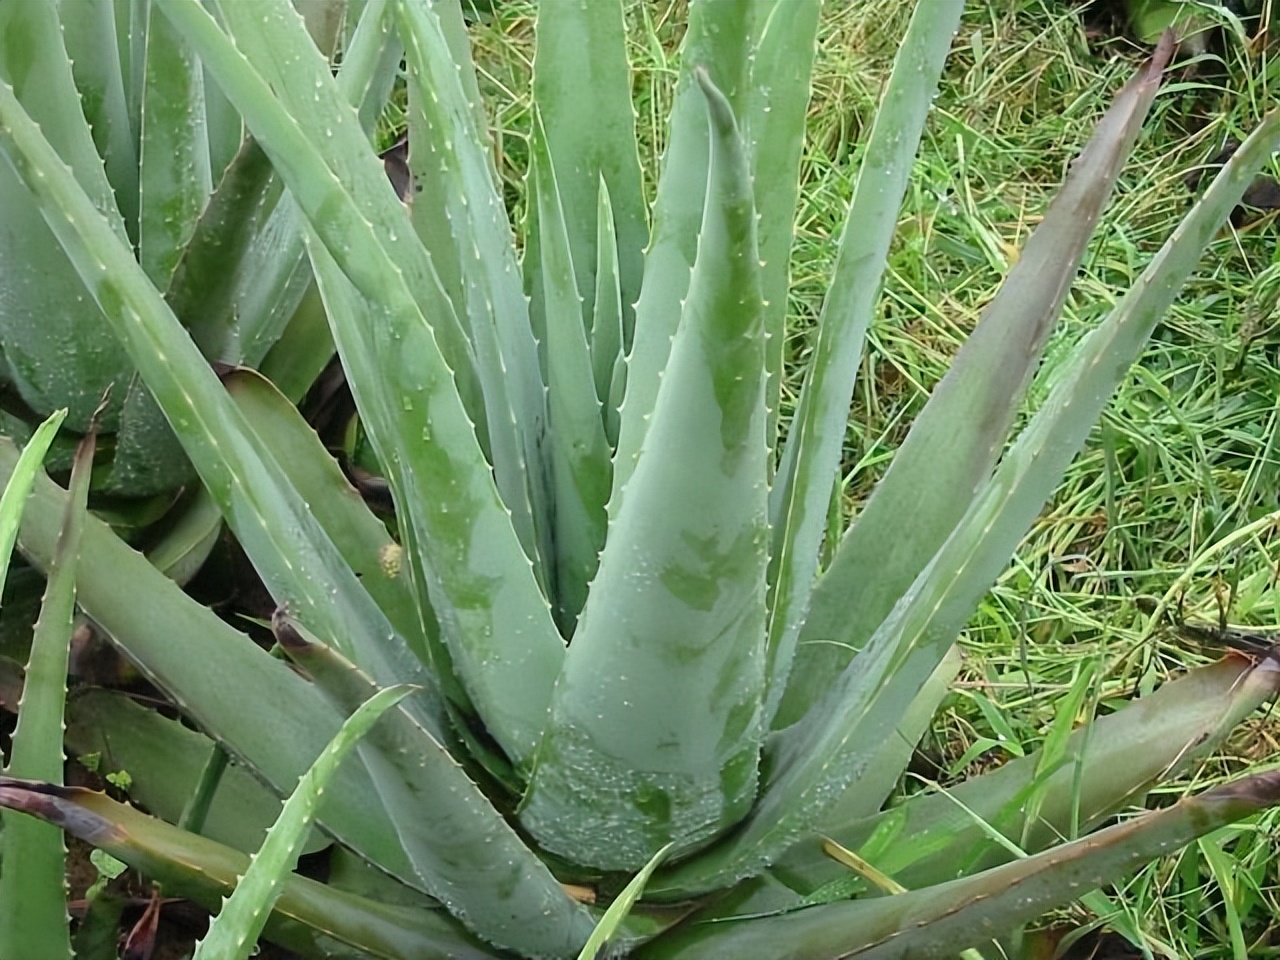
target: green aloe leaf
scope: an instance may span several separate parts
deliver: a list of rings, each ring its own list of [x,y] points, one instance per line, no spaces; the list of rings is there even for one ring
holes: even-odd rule
[[[210,493],[217,498],[225,516],[278,602],[288,606],[320,634],[342,645],[378,677],[430,683],[422,666],[396,634],[337,551],[271,455],[256,443],[252,430],[125,245],[97,211],[8,88],[0,84],[0,146],[49,219],[62,244],[172,424]],[[424,715],[431,709],[429,698],[419,697]]]
[[[813,591],[776,728],[793,724],[826,690],[951,532],[1002,452],[1014,414],[1076,274],[1083,253],[1158,88],[1167,48],[1122,89],[1071,169],[1067,179],[971,336],[967,339],[895,456],[889,469],[841,543],[835,559]],[[851,607],[847,599],[856,589],[859,603]],[[909,513],[913,522],[904,525],[901,518]]]
[[[622,891],[608,907],[580,952],[577,960],[595,960],[602,951],[639,900],[650,877],[673,847],[669,844],[658,851],[642,869],[630,880]]]
[[[91,432],[81,442],[75,456],[67,499],[39,618],[36,622],[17,721],[5,774],[61,782],[64,758],[62,740],[67,671],[75,605],[75,579],[94,451],[94,436]],[[45,824],[5,815],[0,841],[0,917],[10,918],[0,925],[0,957],[71,958],[65,881],[66,849],[61,833]]]
[[[1080,345],[1070,366],[947,541],[869,641],[803,721],[772,742],[770,777],[743,829],[727,843],[671,879],[673,884],[699,890],[722,886],[731,879],[751,875],[805,834],[844,790],[853,788],[868,759],[868,746],[888,737],[926,679],[933,671],[985,590],[990,586],[1088,434],[1107,399],[1196,262],[1200,252],[1251,181],[1253,173],[1280,141],[1280,114],[1274,114],[1257,128],[1106,322]]]
[[[487,144],[487,128],[474,87],[470,57],[455,59],[458,47],[450,45],[449,29],[432,4],[397,4],[408,69],[407,82],[413,97],[409,112],[411,157],[418,152],[413,164],[422,179],[420,196],[431,195],[421,212],[435,211],[435,222],[426,225],[420,213],[414,226],[430,229],[425,238],[433,259],[439,255],[457,268],[454,306],[474,346],[485,397],[490,457],[499,488],[527,553],[546,579],[542,565],[552,557],[551,520],[539,447],[546,429],[544,387],[510,225]]]
[[[163,689],[186,715],[281,796],[287,795],[306,767],[307,757],[317,756],[339,727],[341,718],[314,688],[287,666],[186,595],[142,556],[119,540],[105,524],[91,516],[86,520],[81,561],[77,569],[77,600],[83,610],[110,635],[123,652]],[[420,883],[366,772],[352,765],[343,768],[320,820],[327,831],[410,886]],[[20,549],[35,566],[47,570],[53,555],[65,494],[49,480],[39,478],[30,496],[19,539]],[[0,483],[11,477],[18,455],[11,443],[0,437]],[[264,731],[288,731],[284,736],[263,736]],[[135,602],[140,594],[150,598],[146,606]]]
[[[131,777],[130,798],[161,819],[176,824],[197,785],[207,759],[218,746],[215,741],[179,721],[164,717],[126,694],[90,688],[68,699],[66,744],[86,765],[93,764],[102,775],[126,770]],[[259,848],[267,829],[280,813],[281,801],[242,765],[234,762],[223,772],[199,833],[215,841],[250,854]],[[306,847],[308,853],[323,849],[330,842],[317,832]]]
[[[540,120],[535,116],[530,177],[536,199],[542,302],[545,308],[545,345],[548,392],[548,460],[555,500],[554,535],[556,548],[555,591],[557,613],[562,633],[571,635],[595,573],[607,526],[606,503],[610,493],[611,463],[600,402],[593,385],[595,376],[572,254],[571,242],[554,167]]]
[[[539,9],[533,72],[533,99],[537,105],[550,165],[560,171],[573,172],[558,183],[558,202],[561,207],[586,330],[596,329],[595,304],[601,263],[614,265],[622,310],[619,320],[628,347],[634,322],[634,306],[640,291],[648,229],[631,94],[631,79],[626,54],[623,4],[618,0],[588,3],[547,3]],[[529,245],[525,254],[526,281],[532,292],[533,310],[540,307],[544,280],[538,268],[543,259],[538,187],[535,181],[530,186]],[[600,218],[601,194],[608,194],[608,238],[603,233]],[[613,355],[596,357],[610,371],[625,342],[620,338]],[[607,383],[599,398],[607,400]],[[535,321],[544,330],[546,321]],[[611,331],[612,321],[602,325]]]
[[[590,344],[593,375],[598,398],[602,406],[602,418],[611,451],[616,448],[620,399],[615,400],[615,377],[625,377],[626,364],[624,320],[625,310],[621,282],[614,214],[607,184],[601,179],[598,192],[595,285],[590,333]]]
[[[204,75],[199,63],[167,21],[148,4],[140,138],[139,185],[140,208],[138,234],[139,258],[145,272],[159,290],[164,290],[213,189],[204,103]]]
[[[70,278],[71,266],[19,176],[8,163],[0,166],[0,268],[5,273],[7,293],[0,314],[0,341],[3,345],[0,379],[10,379],[26,404],[42,415],[65,405],[69,430],[85,431],[107,388],[113,385],[115,405],[100,422],[103,430],[114,430],[122,397],[127,359],[108,328],[99,321],[99,309],[86,298],[83,286]],[[60,167],[66,163],[119,240],[127,242],[125,227],[80,105],[69,58],[56,52],[63,49],[58,3],[13,3],[0,6],[0,33],[6,40],[0,52],[0,81],[13,86],[10,95],[21,100],[57,150]]]
[[[594,922],[588,910],[570,899],[543,863],[524,844],[440,743],[403,711],[396,708],[358,749],[425,889],[489,941],[532,956],[557,956],[572,953],[590,935]],[[344,710],[377,692],[376,685],[328,647],[306,637],[285,617],[274,619],[275,636],[291,659],[306,670],[339,708]],[[421,815],[423,810],[451,810],[444,830],[440,821]]]
[[[645,253],[644,275],[636,311],[634,337],[629,354],[626,403],[622,405],[609,516],[617,515],[625,488],[636,465],[682,311],[698,249],[698,236],[707,192],[710,128],[695,69],[702,69],[728,98],[736,116],[740,116],[739,101],[750,86],[747,52],[758,16],[778,0],[747,0],[738,4],[694,0],[689,7],[688,22],[680,53],[681,71],[669,121],[669,133],[653,208],[651,242]]]
[[[864,960],[925,960],[955,956],[961,948],[980,945],[996,932],[1015,928],[1101,884],[1120,879],[1139,865],[1182,846],[1218,828],[1280,803],[1280,774],[1274,771],[1250,776],[1185,799],[1167,809],[1149,813],[1046,852],[936,887],[889,896],[825,904],[788,914],[732,924],[695,925],[636,955],[647,960],[712,960],[760,954],[786,960],[819,957],[837,957]]]
[[[401,548],[345,477],[344,472],[293,404],[261,375],[243,367],[223,377],[224,385],[264,448],[271,451],[292,487],[310,507],[313,515],[361,583],[399,633],[425,657],[427,651],[417,642],[424,634],[438,631],[429,609],[420,607]]]
[[[139,190],[137,110],[131,111],[129,87],[134,86],[128,63],[122,59],[121,30],[127,38],[131,33],[129,20],[138,7],[129,12],[119,3],[71,3],[57,6],[57,16],[83,111],[120,211],[131,237],[137,237]]]
[[[1035,853],[1097,826],[1123,805],[1140,801],[1146,791],[1214,749],[1239,722],[1280,691],[1280,671],[1264,664],[1256,670],[1241,658],[1229,658],[1177,677],[1151,694],[1072,732],[1053,758],[1047,758],[1043,749],[947,789],[915,794],[899,805],[866,817],[836,806],[822,825],[822,831],[846,848],[860,851],[874,866],[915,890],[1008,861],[1010,843]],[[723,917],[793,910],[823,897],[848,896],[866,886],[852,879],[820,850],[817,840],[805,840],[788,851],[763,875],[740,886],[729,904],[714,913]]]
[[[353,391],[400,508],[404,546],[419,590],[424,588],[437,616],[452,663],[437,663],[438,676],[456,671],[490,731],[517,765],[528,763],[539,738],[564,646],[518,539],[455,382],[470,356],[442,350],[449,324],[452,308],[364,136],[339,120],[345,109],[323,114],[335,120],[308,138],[254,67],[263,66],[283,93],[304,103],[293,115],[313,114],[316,95],[335,97],[329,71],[297,24],[288,3],[228,4],[225,14],[256,59],[250,64],[196,2],[165,0],[163,4],[243,114],[323,242],[312,244],[311,256]],[[290,69],[277,73],[286,58]]]
[[[266,839],[213,921],[205,938],[197,942],[193,960],[245,960],[256,951],[256,943],[289,875],[293,872],[321,800],[321,796],[341,763],[380,718],[412,691],[406,685],[379,690],[356,709],[304,775],[284,805],[276,822],[269,830]]]
[[[96,846],[160,882],[171,895],[189,898],[213,911],[249,868],[250,856],[179,829],[93,791],[0,777],[0,806],[39,817]],[[397,906],[346,893],[305,877],[293,876],[288,879],[266,928],[266,938],[305,955],[334,955],[349,960],[368,957],[377,960],[500,960],[505,955],[475,939],[442,910]]]
[[[684,853],[736,822],[753,801],[759,745],[767,498],[762,317],[753,201],[746,158],[731,107],[704,72],[699,75],[714,136],[699,254],[644,450],[620,510],[613,520],[595,581],[556,688],[549,725],[520,820],[546,847],[582,863],[614,869],[639,869],[671,839]]]
[[[4,587],[25,503],[45,458],[66,415],[66,410],[60,410],[50,415],[34,432],[14,464],[0,495],[0,590]]]
[[[771,497],[773,528],[768,663],[770,685],[767,715],[771,719],[781,699],[814,580],[832,486],[838,470],[862,346],[875,309],[882,274],[924,124],[963,8],[963,0],[929,0],[917,3],[876,116],[847,217],[832,281],[823,305],[813,352]]]
[[[759,215],[759,249],[761,261],[761,288],[765,306],[766,362],[769,377],[766,397],[771,416],[767,437],[771,445],[776,443],[783,354],[786,340],[784,324],[788,308],[790,255],[800,178],[800,158],[804,146],[811,74],[817,43],[820,0],[788,0],[770,5],[758,24],[749,61],[751,75],[740,110],[751,166],[757,211]]]

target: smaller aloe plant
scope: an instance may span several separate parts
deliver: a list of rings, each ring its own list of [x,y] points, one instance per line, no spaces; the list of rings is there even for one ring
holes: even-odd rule
[[[306,956],[571,957],[582,954],[603,916],[606,954],[653,958],[946,956],[988,940],[1175,846],[1280,799],[1280,777],[1263,773],[1122,824],[1083,835],[1219,738],[1278,689],[1277,665],[1232,659],[1195,671],[1083,731],[1057,730],[1043,750],[955,788],[883,807],[955,672],[954,638],[1017,545],[1204,247],[1280,137],[1280,117],[1263,121],[1108,318],[1078,345],[1012,446],[1006,436],[1108,195],[1157,89],[1169,44],[1119,93],[1005,283],[849,530],[826,529],[856,371],[903,191],[963,4],[937,0],[917,4],[869,139],[794,419],[779,423],[787,268],[819,4],[814,0],[696,0],[691,4],[666,154],[652,209],[644,207],[619,1],[539,5],[527,221],[517,238],[502,202],[459,4],[446,0],[363,4],[336,78],[289,2],[156,0],[151,4],[239,113],[296,204],[330,331],[396,505],[394,538],[358,497],[284,394],[247,369],[216,378],[151,279],[8,87],[0,84],[0,149],[39,209],[276,601],[275,638],[304,678],[182,593],[94,518],[84,519],[77,601],[200,730],[200,734],[102,691],[69,702],[69,743],[127,768],[155,819],[89,791],[0,778],[0,804],[54,821],[212,909],[238,881],[272,811],[358,705],[403,682],[420,688],[386,712],[338,771],[315,820],[334,845],[328,884],[292,877],[282,888],[265,933]],[[406,61],[410,167],[418,189],[407,207],[391,190],[355,111],[381,63]],[[29,502],[18,544],[36,566],[52,567],[65,495],[41,480]],[[217,780],[202,836],[167,823]],[[221,780],[201,774],[203,756],[233,758]],[[0,441],[0,476],[11,477],[17,448]],[[871,897],[870,877],[898,894]]]

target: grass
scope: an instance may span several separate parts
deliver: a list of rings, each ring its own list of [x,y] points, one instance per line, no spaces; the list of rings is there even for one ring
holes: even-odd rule
[[[1280,473],[1280,315],[1275,216],[1222,232],[1009,566],[962,638],[967,662],[954,694],[922,749],[922,776],[945,783],[1038,747],[1073,689],[1080,693],[1080,721],[1213,654],[1192,648],[1168,629],[1175,613],[1216,623],[1221,609],[1232,622],[1280,629],[1275,537]],[[971,5],[954,48],[903,210],[877,319],[867,343],[848,432],[841,509],[853,516],[1015,258],[1110,98],[1132,72],[1143,53],[1119,38],[1087,38],[1080,7],[1045,0]],[[1085,262],[1027,406],[1042,400],[1058,358],[1114,304],[1179,221],[1193,197],[1185,181],[1260,119],[1280,80],[1275,52],[1234,42],[1191,72],[1176,68],[1159,98]],[[859,151],[909,7],[893,0],[828,4],[814,83],[793,262],[789,353],[793,371],[800,367],[829,276]],[[1217,833],[1107,893],[1146,955],[1217,958],[1280,956],[1280,889],[1273,840],[1280,818],[1273,816]],[[476,28],[477,57],[499,128],[495,146],[512,205],[520,206],[529,116],[526,92],[532,57],[532,4],[508,1],[495,21]],[[629,31],[642,159],[652,192],[674,80],[682,0],[647,0],[631,7]],[[1273,717],[1259,717],[1242,728],[1223,751],[1151,798],[1158,805],[1280,755]],[[794,404],[799,384],[794,375],[784,387],[784,417]],[[1075,925],[1092,921],[1079,909],[1069,919]]]

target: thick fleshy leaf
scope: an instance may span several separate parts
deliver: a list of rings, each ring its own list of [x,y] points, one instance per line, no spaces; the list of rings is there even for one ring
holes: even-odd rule
[[[1072,363],[1057,376],[1055,387],[948,540],[826,695],[803,719],[772,742],[770,778],[745,825],[729,842],[686,868],[674,883],[692,891],[719,888],[734,879],[753,874],[808,832],[844,790],[854,787],[869,758],[868,750],[891,732],[1009,557],[1087,435],[1109,397],[1212,236],[1252,179],[1253,173],[1280,141],[1280,114],[1272,114],[1255,130],[1105,323],[1078,347]]]
[[[454,380],[465,372],[456,361],[471,363],[468,345],[441,353],[446,331],[461,338],[461,329],[447,322],[453,311],[378,161],[344,107],[315,111],[316,96],[340,103],[326,64],[318,56],[288,3],[229,4],[223,13],[255,60],[249,63],[197,3],[165,0],[163,6],[239,108],[323,242],[312,245],[312,259],[353,391],[400,508],[404,544],[419,589],[426,589],[454,665],[438,664],[437,673],[446,675],[455,668],[491,733],[517,764],[527,763],[539,737],[564,647],[479,444]],[[303,104],[293,115],[324,114],[312,138],[302,131],[255,67],[265,69],[282,94]]]
[[[210,925],[207,935],[196,943],[193,960],[247,960],[256,950],[256,942],[283,890],[286,880],[293,872],[324,792],[342,762],[381,717],[412,692],[406,685],[379,690],[357,708],[344,722],[337,734],[303,776],[287,800],[261,847]]]
[[[487,143],[487,123],[479,114],[478,94],[463,73],[472,71],[469,55],[458,60],[444,23],[432,4],[401,4],[397,7],[408,67],[407,82],[413,97],[409,112],[411,157],[425,203],[415,219],[433,259],[438,256],[457,268],[455,308],[475,348],[485,398],[490,458],[499,487],[525,548],[546,582],[550,573],[541,567],[552,555],[550,503],[539,449],[546,429],[543,381],[511,230]],[[429,210],[438,214],[431,225],[425,224],[422,215]]]
[[[766,362],[769,377],[766,397],[771,417],[766,437],[772,446],[777,442],[777,422],[782,376],[782,361],[786,339],[785,320],[788,308],[789,271],[800,176],[799,170],[810,91],[810,78],[817,47],[817,33],[821,0],[786,0],[772,4],[758,24],[749,61],[751,76],[740,111],[750,161],[759,225],[762,294],[765,306]]]
[[[69,255],[169,419],[209,492],[216,497],[231,527],[275,597],[331,642],[339,643],[376,676],[390,682],[405,680],[431,690],[431,679],[350,570],[270,453],[259,445],[249,425],[125,246],[95,209],[6,86],[0,85],[0,147],[31,190]],[[414,699],[426,716],[435,709],[426,693]]]
[[[893,604],[945,540],[1000,456],[1017,408],[1074,279],[1082,255],[1155,95],[1168,51],[1164,50],[1126,85],[1102,119],[1004,283],[930,398],[886,473],[841,544],[834,561],[813,590],[776,728],[794,723],[821,695],[888,613]],[[847,602],[854,590],[859,600],[855,606]],[[901,523],[909,512],[912,523]]]
[[[249,855],[185,832],[90,790],[57,787],[39,782],[0,778],[0,805],[37,816],[98,847],[163,884],[170,895],[187,897],[213,911],[249,867]],[[506,955],[477,941],[443,911],[399,906],[348,894],[302,876],[289,877],[266,931],[267,938],[306,955],[335,950],[342,958],[370,957],[379,960],[497,960]],[[357,949],[359,953],[341,951],[342,944]]]
[[[573,953],[590,934],[595,922],[586,909],[569,898],[543,863],[529,850],[437,740],[399,709],[391,711],[358,750],[397,828],[402,845],[420,877],[423,888],[494,943],[532,956],[558,956]],[[306,670],[341,711],[377,693],[378,687],[332,650],[302,635],[286,618],[277,617],[273,625],[278,641],[292,659]],[[423,817],[423,810],[451,811],[447,818]]]
[[[543,845],[578,862],[614,869],[639,869],[670,840],[685,853],[738,821],[754,797],[759,743],[767,521],[764,342],[753,202],[745,154],[730,105],[705,74],[699,75],[713,130],[710,171],[696,266],[645,446],[620,511],[612,520],[604,554],[553,698],[551,719],[520,819]]]
[[[727,98],[736,116],[740,116],[740,101],[750,86],[748,54],[755,24],[763,9],[778,0],[748,0],[732,3],[692,0],[680,53],[681,70],[669,122],[669,133],[653,209],[651,240],[645,252],[644,272],[631,344],[625,404],[620,404],[621,415],[609,516],[617,513],[644,440],[688,289],[695,259],[707,188],[710,130],[705,103],[694,70],[701,67]]]
[[[281,796],[288,794],[307,765],[337,731],[341,718],[319,693],[287,666],[186,595],[143,557],[119,540],[104,523],[91,516],[86,520],[81,561],[77,569],[77,600],[83,610],[111,636],[118,647],[198,725]],[[374,787],[364,771],[351,764],[342,771],[321,818],[322,826],[337,838],[413,887],[418,882]],[[37,481],[26,510],[18,545],[33,564],[45,570],[51,561],[65,494],[49,480]],[[11,444],[0,438],[0,483],[10,477],[17,454]],[[142,594],[149,598],[145,606],[135,601]]]
[[[1156,692],[1070,733],[1055,758],[1042,751],[1012,761],[949,789],[916,794],[899,805],[867,817],[836,805],[821,830],[912,890],[922,888],[1009,861],[1011,844],[1033,853],[1101,824],[1124,804],[1138,802],[1147,790],[1216,748],[1240,721],[1280,691],[1280,670],[1267,663],[1256,669],[1242,658],[1234,657],[1197,669],[1161,686]],[[822,853],[816,838],[796,844],[763,875],[741,885],[729,900],[713,909],[712,916],[751,915],[780,912],[865,891],[866,885]],[[1003,844],[993,837],[997,832],[1007,839]]]
[[[348,480],[340,467],[296,408],[270,382],[250,369],[239,369],[223,378],[224,385],[265,449],[271,450],[294,489],[304,500],[345,561],[399,633],[425,658],[426,651],[420,640],[426,632],[434,633],[437,629],[429,609],[420,609],[403,555],[403,551]]]
[[[172,272],[213,189],[204,103],[204,75],[199,63],[167,21],[149,6],[148,10],[139,166],[139,258],[145,272],[159,290],[167,289]]]
[[[1243,778],[1049,851],[936,887],[888,896],[826,904],[779,916],[722,924],[695,925],[636,955],[647,960],[714,960],[759,955],[785,960],[929,960],[953,957],[963,948],[978,946],[997,933],[1015,928],[1101,884],[1121,878],[1141,864],[1172,851],[1218,828],[1280,803],[1280,773],[1272,771]]]
[[[0,303],[0,342],[3,346],[1,378],[11,380],[26,404],[43,416],[64,405],[68,410],[67,428],[84,431],[109,385],[114,385],[116,407],[101,422],[102,429],[113,430],[129,369],[127,359],[107,328],[100,323],[99,312],[80,283],[69,279],[70,264],[21,180],[9,164],[0,165],[0,270],[6,279]],[[82,111],[61,34],[57,4],[17,3],[0,6],[0,33],[6,40],[0,52],[0,76],[36,120],[115,233],[123,240],[126,231]]]
[[[66,415],[66,411],[57,411],[41,424],[33,433],[13,467],[0,494],[0,591],[4,588],[25,502],[31,490],[43,462]]]
[[[612,205],[607,186],[602,179],[599,188],[597,222],[595,284],[590,340],[593,374],[598,398],[602,406],[603,421],[611,449],[617,446],[618,409],[615,405],[613,385],[616,371],[620,365],[625,372],[625,352],[624,307]]]
[[[826,295],[800,399],[771,494],[772,531],[768,665],[770,683],[767,714],[770,721],[782,697],[800,629],[807,613],[832,487],[839,468],[850,405],[864,340],[875,310],[882,273],[921,135],[963,7],[963,0],[924,0],[917,2],[874,121],[845,225],[831,284]]]
[[[131,777],[130,798],[161,819],[177,824],[198,783],[207,758],[219,747],[212,739],[177,720],[166,718],[125,694],[89,688],[68,700],[66,744],[83,761],[105,775],[126,770]],[[250,854],[259,848],[267,829],[279,814],[281,801],[241,765],[234,762],[223,772],[199,832],[210,839]],[[317,832],[305,850],[312,853],[328,845],[328,840]]]
[[[67,672],[75,606],[75,580],[95,443],[92,432],[81,441],[74,461],[69,489],[39,617],[36,623],[5,774],[61,782],[64,757],[62,739]],[[66,851],[63,837],[48,825],[5,814],[0,840],[0,917],[8,918],[0,927],[0,955],[7,957],[71,958],[65,881]]]
[[[539,238],[541,291],[544,313],[548,403],[548,462],[555,505],[554,524],[555,562],[554,592],[556,613],[562,633],[571,636],[605,542],[606,508],[611,479],[610,448],[605,435],[600,403],[593,383],[595,376],[571,247],[571,241],[553,163],[540,122],[535,118],[530,176],[537,207],[537,234]]]
[[[618,0],[588,2],[548,3],[539,7],[533,73],[533,99],[537,105],[551,166],[562,173],[557,189],[586,329],[593,329],[598,262],[606,257],[615,263],[627,346],[643,271],[648,232],[625,42],[623,4]],[[541,201],[536,183],[530,183],[530,218],[525,270],[535,310],[539,309],[542,295],[541,252],[543,227],[537,226]],[[602,248],[597,216],[600,191],[608,192],[612,249]]]

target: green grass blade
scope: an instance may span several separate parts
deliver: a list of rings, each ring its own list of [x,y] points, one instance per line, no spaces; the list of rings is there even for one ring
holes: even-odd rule
[[[537,207],[537,234],[539,238],[541,289],[545,309],[548,406],[548,458],[555,501],[555,597],[557,616],[563,634],[571,637],[605,541],[606,511],[612,473],[600,402],[593,385],[594,375],[571,244],[556,173],[540,121],[535,118],[530,175]]]
[[[57,787],[38,782],[0,778],[0,806],[21,810],[56,824],[160,882],[170,895],[188,898],[214,912],[250,867],[250,856],[182,830],[87,789]],[[296,874],[288,878],[266,929],[267,938],[303,955],[330,956],[336,945],[355,949],[336,954],[388,960],[500,960],[504,955],[470,935],[442,910],[398,906],[347,893]]]
[[[813,585],[831,490],[840,462],[851,400],[865,336],[873,315],[889,248],[925,121],[963,6],[962,0],[923,0],[917,3],[876,115],[847,218],[832,279],[822,308],[814,350],[771,497],[773,529],[768,660],[769,689],[768,716],[771,720],[781,699]]]
[[[625,50],[625,25],[621,0],[588,3],[548,3],[539,8],[533,71],[533,97],[539,112],[551,165],[558,171],[573,173],[559,181],[559,197],[587,330],[595,326],[594,296],[599,282],[597,271],[602,259],[614,263],[622,308],[622,327],[629,334],[634,322],[634,306],[640,291],[648,229],[631,94],[631,78]],[[525,267],[535,310],[541,298],[541,228],[530,222]],[[612,249],[605,249],[598,221],[600,191],[608,191]],[[541,202],[536,184],[530,186],[532,222]]]
[[[698,249],[698,236],[706,196],[710,135],[704,100],[695,77],[696,66],[706,70],[712,81],[727,95],[737,116],[740,98],[750,86],[746,53],[760,9],[777,0],[750,0],[740,3],[722,3],[697,0],[690,4],[688,22],[680,53],[681,72],[670,116],[670,131],[654,204],[651,242],[645,253],[644,273],[628,363],[630,370],[619,430],[609,516],[615,516],[640,452],[681,313]]]
[[[13,466],[0,496],[0,590],[4,586],[24,507],[42,463],[66,416],[66,410],[58,410],[38,426]]]
[[[112,637],[115,644],[155,682],[191,720],[225,747],[280,796],[287,795],[307,766],[337,730],[342,719],[314,688],[287,666],[186,595],[142,556],[120,541],[105,524],[90,515],[84,531],[82,556],[77,571],[77,599],[82,609]],[[325,828],[341,841],[411,886],[419,883],[372,784],[364,772],[352,766],[341,771],[321,819]],[[19,546],[37,568],[49,569],[66,494],[46,478],[38,478],[23,518]],[[0,483],[8,480],[18,456],[11,443],[0,438]],[[263,736],[263,730],[289,730],[288,736]],[[136,596],[148,596],[148,605],[137,604]]]
[[[767,505],[763,341],[754,209],[746,157],[730,106],[704,73],[700,75],[714,134],[699,255],[642,457],[611,529],[595,581],[556,688],[551,722],[521,815],[522,823],[549,848],[582,862],[613,869],[639,869],[670,839],[681,852],[704,842],[739,819],[753,801],[759,740]]]
[[[337,734],[304,775],[286,803],[262,846],[213,921],[205,938],[197,942],[193,960],[245,960],[256,951],[256,942],[274,905],[280,896],[286,878],[293,872],[321,798],[338,767],[381,716],[412,692],[407,685],[380,689],[352,713]]]
[[[423,668],[397,637],[387,621],[317,523],[310,506],[293,490],[278,465],[256,442],[251,428],[123,243],[96,210],[7,87],[0,84],[0,145],[47,215],[62,244],[176,431],[197,470],[278,603],[288,605],[318,633],[344,646],[356,660],[381,679],[416,680]]]
[[[1089,239],[1156,92],[1164,62],[1158,59],[1144,68],[1120,91],[1001,287],[914,424],[888,470],[842,542],[833,563],[814,590],[776,727],[793,724],[818,700],[954,528],[1001,453],[1018,404],[1060,312]],[[859,601],[852,608],[847,600],[855,590]]]
[[[1052,850],[934,888],[891,896],[831,903],[784,915],[739,923],[692,926],[683,938],[666,940],[653,950],[640,949],[638,956],[650,960],[711,960],[763,954],[783,960],[819,957],[856,957],[860,960],[932,960],[956,956],[961,948],[982,945],[996,931],[1010,930],[1078,897],[1083,891],[1123,877],[1139,865],[1177,849],[1218,828],[1280,803],[1280,774],[1274,771],[1250,776],[1185,799],[1168,809],[1152,812]]]
[[[114,384],[113,405],[101,422],[102,429],[111,429],[123,398],[128,361],[80,283],[71,278],[67,258],[11,164],[0,164],[0,210],[4,210],[0,249],[7,290],[0,312],[0,340],[4,345],[6,373],[24,402],[41,416],[65,405],[68,429],[84,432],[108,387]],[[0,80],[18,85],[14,94],[57,149],[60,170],[65,162],[119,239],[126,241],[126,231],[82,111],[58,21],[60,4],[14,3],[0,6],[0,34],[7,40],[0,51]]]
[[[140,136],[138,249],[142,268],[158,289],[165,290],[174,269],[193,232],[213,188],[204,100],[204,75],[200,64],[166,20],[151,6],[147,12],[142,121]]]
[[[73,466],[69,490],[39,618],[36,622],[6,775],[61,782],[63,770],[63,729],[67,671],[75,605],[75,578],[95,443],[92,432],[80,442]],[[66,849],[61,832],[49,825],[5,814],[0,843],[0,957],[70,958],[71,954],[66,883]]]
[[[358,749],[398,830],[401,843],[422,878],[422,887],[484,938],[526,956],[560,956],[572,954],[590,934],[594,922],[586,908],[570,899],[544,864],[525,845],[439,742],[402,710],[394,710]],[[292,659],[308,672],[341,711],[369,696],[377,687],[338,654],[304,635],[283,616],[273,622],[278,641]]]

